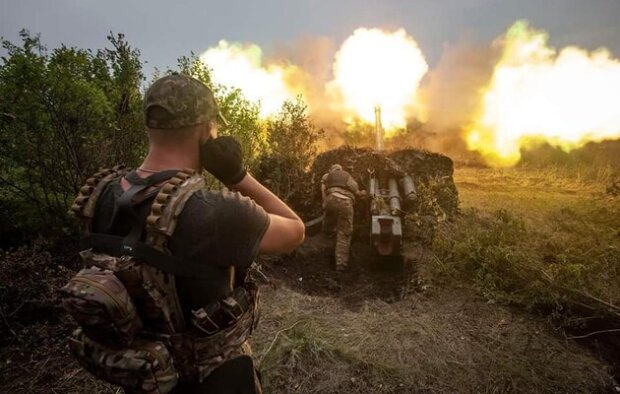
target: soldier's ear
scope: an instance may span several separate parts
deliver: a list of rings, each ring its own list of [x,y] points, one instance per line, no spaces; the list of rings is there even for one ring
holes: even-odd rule
[[[208,131],[209,137],[214,139],[218,137],[218,125],[216,121],[212,120],[213,121],[208,122]]]
[[[199,135],[200,143],[204,143],[208,140],[212,138],[217,138],[217,136],[218,132],[216,123],[211,121],[212,122],[207,122],[199,125]]]

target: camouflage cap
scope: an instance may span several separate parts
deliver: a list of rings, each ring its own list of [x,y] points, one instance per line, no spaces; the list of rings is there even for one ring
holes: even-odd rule
[[[172,129],[186,127],[208,122],[218,116],[222,117],[219,111],[212,92],[204,83],[187,75],[173,74],[161,78],[154,82],[146,92],[143,104],[145,123],[147,127],[155,129]]]

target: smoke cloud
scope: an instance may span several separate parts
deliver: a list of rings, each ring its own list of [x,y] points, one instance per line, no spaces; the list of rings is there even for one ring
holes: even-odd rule
[[[487,45],[476,43],[468,38],[454,44],[445,45],[441,56],[436,66],[431,69],[423,81],[420,91],[420,100],[424,106],[424,123],[416,130],[409,131],[409,139],[413,145],[444,153],[461,160],[472,160],[472,153],[468,151],[463,139],[463,135],[467,127],[474,122],[476,116],[481,110],[480,106],[484,91],[491,79],[494,67],[500,55],[498,48]]]
[[[220,68],[234,81],[256,89],[260,78],[247,75],[261,76],[271,89],[261,88],[259,93],[281,92],[280,86],[286,87],[285,99],[289,100],[300,94],[308,106],[309,114],[315,125],[325,131],[324,150],[345,144],[374,146],[374,105],[381,105],[387,137],[385,147],[401,148],[407,146],[442,152],[462,162],[481,162],[484,151],[472,146],[472,141],[483,131],[491,136],[500,135],[499,128],[487,127],[490,107],[504,106],[492,113],[497,116],[510,114],[503,124],[515,125],[515,118],[539,126],[539,120],[545,118],[535,111],[515,110],[515,102],[522,102],[524,107],[540,108],[532,103],[532,98],[541,97],[538,80],[562,81],[564,59],[575,58],[583,61],[571,63],[588,65],[590,79],[601,82],[598,76],[611,75],[618,81],[618,61],[605,51],[598,51],[590,55],[577,49],[558,51],[560,55],[555,63],[555,51],[546,47],[546,33],[527,29],[527,24],[519,22],[492,43],[481,43],[466,37],[454,43],[446,44],[436,65],[429,68],[413,37],[401,29],[393,32],[376,29],[357,29],[343,44],[326,37],[301,37],[294,42],[277,46],[261,59],[261,48],[245,44],[217,48],[211,52],[246,66],[248,72],[235,72],[228,59]],[[521,46],[509,45],[513,41],[519,43],[533,41],[548,55],[508,62],[511,52],[522,54]],[[559,88],[548,82],[553,88],[546,90],[547,105],[556,107],[571,96],[559,93],[568,83],[561,83]],[[603,94],[588,94],[589,105],[608,108],[615,100],[606,100]],[[506,77],[507,73],[514,76],[506,89],[498,90],[498,75]],[[282,99],[272,94],[260,98],[261,102],[281,105]],[[396,51],[387,51],[392,39],[397,44],[409,43],[412,51],[407,52],[399,45]],[[403,52],[412,53],[418,51],[421,62],[405,62]],[[349,42],[356,37],[362,40],[356,51],[345,51]],[[390,108],[401,109],[398,121],[390,123]],[[370,54],[365,53],[378,38],[387,40]],[[532,86],[528,95],[522,94],[523,80]],[[349,53],[345,68],[341,67],[345,52]],[[532,131],[545,137],[541,126]],[[601,83],[607,90],[620,91],[614,88]],[[514,34],[522,31],[525,38]],[[402,95],[403,87],[411,87]],[[512,97],[522,95],[520,101]],[[574,95],[575,103],[581,95]],[[570,81],[581,79],[578,75]]]

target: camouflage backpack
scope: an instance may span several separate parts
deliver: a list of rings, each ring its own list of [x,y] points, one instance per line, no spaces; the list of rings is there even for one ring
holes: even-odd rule
[[[190,264],[171,255],[168,249],[168,242],[175,229],[178,216],[193,193],[204,187],[204,180],[192,170],[164,171],[143,179],[121,166],[96,173],[82,188],[71,209],[72,214],[81,219],[86,235],[83,240],[84,249],[79,253],[86,267],[76,274],[62,289],[63,305],[79,326],[70,340],[70,350],[84,368],[96,376],[110,383],[122,386],[127,392],[144,393],[167,393],[180,381],[201,381],[223,362],[250,352],[247,340],[258,319],[258,288],[250,281],[235,289],[230,297],[193,311],[189,323],[184,317],[176,291],[175,276],[206,277],[205,264]],[[124,176],[132,185],[118,200],[117,213],[129,216],[133,222],[130,232],[125,236],[92,233],[91,222],[94,216],[98,198],[107,185]],[[133,209],[136,200],[154,186],[156,194],[147,217],[140,217]]]

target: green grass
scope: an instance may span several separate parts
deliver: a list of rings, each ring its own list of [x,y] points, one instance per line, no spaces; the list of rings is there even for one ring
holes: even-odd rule
[[[462,203],[462,215],[441,225],[432,247],[436,272],[460,277],[472,282],[489,299],[521,305],[531,309],[546,309],[558,317],[581,317],[604,316],[618,319],[620,307],[620,199],[606,194],[605,183],[566,177],[554,170],[510,169],[458,169],[455,176]]]

